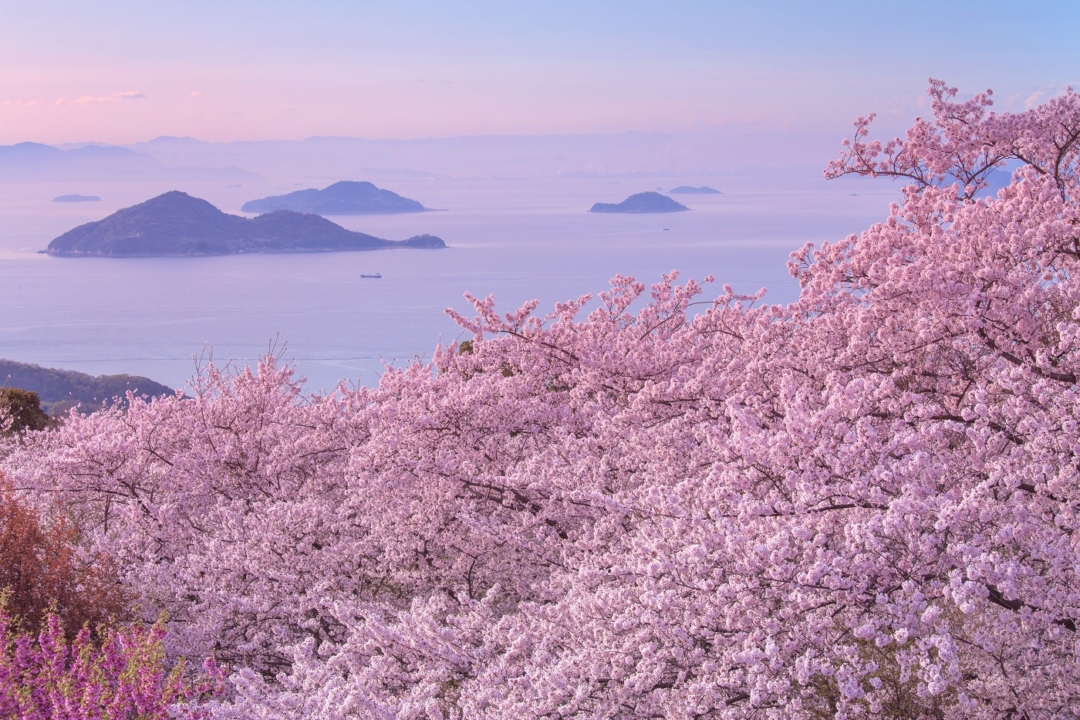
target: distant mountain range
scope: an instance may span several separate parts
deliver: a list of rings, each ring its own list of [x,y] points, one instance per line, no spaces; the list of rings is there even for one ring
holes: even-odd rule
[[[593,205],[589,212],[596,213],[665,213],[687,211],[689,208],[666,196],[656,192],[650,191],[632,195],[625,200],[617,204],[609,203],[597,203]]]
[[[103,402],[110,402],[114,397],[123,400],[128,391],[151,397],[174,395],[173,389],[144,377],[123,374],[95,376],[73,371],[47,368],[36,365],[0,359],[0,387],[12,387],[35,392],[39,396],[42,410],[51,415],[58,415],[75,406],[80,406],[81,411],[92,411],[100,408]]]
[[[680,186],[670,190],[669,194],[721,194],[721,191],[705,186],[698,187],[688,186]]]
[[[0,182],[55,181],[148,181],[242,180],[257,178],[255,174],[233,167],[168,167],[152,156],[120,147],[91,145],[67,150],[37,143],[25,142],[14,145],[0,146]]]
[[[369,182],[341,181],[321,190],[311,189],[296,191],[285,195],[268,197],[247,202],[241,208],[243,212],[262,213],[284,210],[322,215],[386,214],[420,212],[427,210],[421,203],[401,196],[391,191],[382,189]]]
[[[293,141],[256,141],[208,142],[186,137],[162,137],[128,146],[132,150],[151,155],[167,165],[238,166],[268,178],[285,179],[309,178],[369,180],[381,185],[396,181],[438,178],[611,177],[682,177],[699,182],[735,171],[757,173],[794,166],[817,177],[823,160],[838,153],[839,136],[835,132],[804,134],[628,133],[617,134],[472,136],[378,140],[344,137],[316,137]]]
[[[614,134],[490,136],[373,140],[345,137],[316,137],[294,141],[257,141],[207,142],[185,137],[162,137],[130,145],[74,144],[52,147],[29,142],[0,148],[0,181],[74,181],[151,180],[177,181],[218,180],[242,183],[257,176],[281,181],[308,178],[312,186],[320,180],[355,179],[382,183],[440,178],[620,177],[711,178],[732,172],[759,174],[781,168],[818,173],[822,159],[838,152],[836,133],[801,134],[629,133]]]
[[[348,230],[319,216],[282,210],[250,219],[224,213],[208,202],[177,191],[171,191],[140,204],[120,210],[102,220],[80,226],[54,239],[44,253],[63,256],[105,256],[110,257],[208,255],[260,252],[303,252],[397,248],[444,248],[446,243],[432,235],[420,235],[401,241],[392,241]]]

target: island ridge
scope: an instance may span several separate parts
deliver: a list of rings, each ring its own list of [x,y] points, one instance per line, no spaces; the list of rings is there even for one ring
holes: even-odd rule
[[[270,213],[251,219],[224,213],[208,202],[179,191],[171,191],[140,204],[120,210],[102,220],[81,225],[53,240],[43,252],[50,255],[124,257],[129,256],[216,255],[257,252],[305,252],[401,248],[442,249],[446,245],[440,238],[430,235],[417,235],[406,240],[394,241],[348,230],[320,216],[284,210]]]

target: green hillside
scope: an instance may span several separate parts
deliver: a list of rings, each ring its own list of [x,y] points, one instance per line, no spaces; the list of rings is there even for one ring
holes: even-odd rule
[[[101,407],[102,403],[124,398],[129,390],[139,395],[154,396],[173,395],[173,389],[144,377],[125,374],[95,376],[74,371],[46,368],[36,365],[0,359],[0,387],[17,388],[37,393],[43,411],[52,415],[65,413],[70,407],[79,406],[81,412],[91,412]]]

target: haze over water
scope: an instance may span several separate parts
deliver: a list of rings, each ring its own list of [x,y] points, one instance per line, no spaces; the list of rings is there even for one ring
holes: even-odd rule
[[[768,302],[789,302],[797,293],[784,263],[802,243],[837,240],[885,217],[895,186],[822,181],[820,173],[857,116],[876,111],[875,136],[887,139],[927,113],[927,77],[943,78],[967,95],[993,87],[996,111],[1022,111],[1078,83],[1080,5],[1050,0],[885,4],[841,0],[826,3],[605,0],[512,4],[481,1],[368,3],[351,0],[158,2],[43,0],[11,6],[0,24],[0,147],[29,141],[67,148],[100,143],[125,147],[171,168],[230,168],[250,179],[190,182],[105,182],[114,176],[69,175],[66,182],[28,182],[0,163],[0,357],[95,373],[138,373],[180,387],[194,372],[193,358],[213,350],[215,360],[250,364],[277,342],[313,391],[333,388],[339,380],[375,383],[385,361],[399,364],[463,335],[443,312],[448,305],[467,312],[462,293],[495,294],[503,311],[536,297],[545,313],[555,302],[602,290],[617,272],[651,283],[673,268],[698,279],[710,274],[744,292],[769,287]],[[349,228],[397,240],[425,232],[444,238],[446,250],[140,259],[55,258],[35,254],[64,231],[177,188],[234,213],[247,200],[340,180],[366,180],[447,212],[331,219]],[[618,202],[632,193],[686,184],[716,186],[723,196],[677,196],[694,211],[672,215],[590,215],[594,202]],[[57,204],[54,195],[98,194],[101,203]]]
[[[706,294],[718,295],[724,282],[745,293],[769,287],[768,302],[789,302],[798,294],[785,265],[789,253],[807,241],[837,240],[884,217],[895,189],[833,184],[808,176],[697,178],[628,178],[495,180],[426,180],[379,183],[442,212],[331,218],[345,227],[396,240],[424,232],[441,236],[451,247],[440,251],[408,250],[177,258],[58,258],[37,254],[55,235],[175,187],[176,183],[13,183],[0,187],[0,291],[0,357],[93,373],[134,373],[180,388],[194,373],[193,357],[213,353],[215,362],[253,363],[276,342],[308,382],[309,391],[332,390],[340,380],[374,385],[386,362],[400,365],[415,357],[428,357],[438,342],[469,337],[443,313],[446,307],[469,311],[462,292],[483,296],[494,292],[499,308],[506,312],[535,297],[541,301],[539,312],[550,312],[555,302],[606,289],[608,280],[618,272],[651,283],[676,268],[684,279],[715,275],[717,283]],[[598,215],[585,212],[595,201],[618,201],[631,193],[683,184],[711,184],[725,194],[677,196],[692,212],[649,215]],[[255,182],[232,188],[223,183],[191,183],[181,188],[235,214],[245,200],[293,188],[280,182]],[[51,197],[72,192],[102,196],[99,203],[58,204]],[[378,272],[382,280],[360,278]]]

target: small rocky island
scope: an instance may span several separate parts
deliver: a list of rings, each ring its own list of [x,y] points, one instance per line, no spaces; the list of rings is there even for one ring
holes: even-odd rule
[[[341,181],[321,190],[306,189],[279,196],[272,196],[247,202],[241,208],[243,212],[262,213],[284,210],[321,215],[386,214],[420,212],[427,210],[421,203],[401,196],[391,191],[378,188],[370,182]]]
[[[52,202],[65,203],[88,202],[95,202],[100,201],[100,197],[96,196],[73,194],[66,194],[53,198]]]
[[[430,235],[419,235],[402,241],[392,241],[348,230],[317,215],[288,211],[271,212],[252,219],[224,213],[208,202],[179,191],[171,191],[140,204],[120,210],[102,220],[81,225],[54,239],[43,253],[61,256],[94,256],[117,257],[219,255],[238,253],[305,252],[407,248],[443,249],[446,245],[440,238]]]
[[[688,211],[689,208],[666,196],[656,192],[650,191],[632,195],[620,203],[597,203],[593,205],[589,212],[598,213],[662,213]]]
[[[688,186],[680,186],[670,190],[669,194],[722,194],[721,191],[705,186],[698,187]]]

